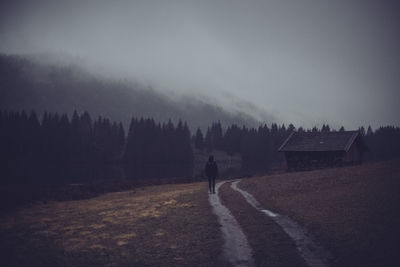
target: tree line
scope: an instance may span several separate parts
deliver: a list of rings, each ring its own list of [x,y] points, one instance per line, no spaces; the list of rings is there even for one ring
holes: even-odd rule
[[[195,148],[209,152],[213,151],[215,149],[224,151],[228,154],[240,154],[242,158],[242,167],[244,171],[265,171],[269,169],[271,165],[283,159],[281,155],[277,151],[282,142],[283,142],[294,128],[291,124],[287,129],[284,125],[271,124],[270,129],[266,124],[262,125],[257,128],[248,128],[244,126],[241,127],[235,124],[229,126],[224,132],[220,122],[215,122],[207,130],[205,136],[203,136],[202,131],[198,128],[193,139]]]
[[[363,134],[367,145],[370,151],[366,156],[366,160],[373,161],[387,160],[400,157],[400,127],[388,126],[380,127],[374,131],[369,126],[366,132],[363,127],[360,128],[361,134]]]
[[[176,126],[170,121],[162,124],[157,123],[152,119],[142,119],[133,118],[130,123],[126,147],[123,158],[124,162],[127,163],[127,170],[130,177],[161,177],[165,178],[172,177],[190,177],[192,174],[194,158],[191,142],[190,131],[186,123],[179,121]]]
[[[176,126],[170,121],[164,124],[156,124],[153,119],[133,118],[127,136],[121,123],[112,122],[108,119],[100,117],[93,120],[87,111],[79,115],[75,110],[70,120],[67,114],[45,113],[40,120],[36,113],[0,111],[0,169],[1,183],[38,182],[52,183],[67,182],[81,182],[101,178],[108,179],[115,175],[115,167],[127,169],[129,178],[140,176],[155,176],[173,177],[186,175],[190,176],[193,163],[193,154],[190,137],[190,132],[186,123],[179,122]]]
[[[336,131],[327,124],[323,124],[321,128],[316,127],[305,129],[302,127],[296,128],[292,123],[287,126],[274,123],[269,127],[265,124],[255,128],[240,127],[234,124],[230,126],[224,132],[220,122],[214,124],[207,128],[205,136],[199,128],[193,137],[193,143],[195,148],[203,151],[210,152],[216,149],[224,151],[229,154],[239,153],[242,157],[242,166],[243,170],[252,172],[257,171],[266,171],[270,170],[272,166],[278,164],[284,160],[283,155],[277,151],[280,146],[292,131],[305,132],[327,132]],[[365,160],[369,161],[386,160],[400,157],[400,127],[388,126],[380,127],[374,131],[369,125],[366,131],[363,126],[358,129],[363,137],[365,142],[369,149],[365,156]],[[338,131],[345,131],[345,127],[341,126]]]
[[[36,182],[40,181],[47,182],[59,182],[65,178],[77,176],[81,170],[87,172],[86,165],[105,164],[118,160],[125,142],[125,133],[121,123],[111,122],[107,119],[100,117],[93,121],[87,111],[80,115],[75,111],[70,120],[66,114],[61,115],[46,112],[40,121],[35,112],[2,112],[0,114],[0,147],[1,172],[4,182]],[[81,175],[91,176],[90,172]]]
[[[34,183],[39,182],[53,183],[66,182],[80,182],[102,178],[110,179],[123,168],[124,178],[147,178],[189,177],[193,175],[194,157],[194,149],[211,154],[215,150],[225,151],[228,155],[239,154],[242,159],[242,169],[247,172],[266,171],[283,161],[283,155],[277,152],[279,147],[292,131],[335,131],[327,125],[310,129],[296,128],[291,124],[287,126],[274,123],[269,126],[265,124],[255,128],[250,128],[233,124],[224,129],[220,122],[214,122],[206,130],[204,135],[200,127],[192,137],[187,123],[179,121],[176,125],[170,121],[163,123],[157,123],[151,118],[132,118],[126,135],[123,124],[100,117],[93,120],[88,112],[80,114],[75,111],[70,119],[67,114],[45,113],[40,119],[35,112],[14,112],[0,111],[0,183],[30,182]],[[366,160],[383,160],[400,157],[400,127],[386,126],[373,131],[371,127],[359,129],[371,152],[366,155]],[[339,131],[345,130],[342,126]]]

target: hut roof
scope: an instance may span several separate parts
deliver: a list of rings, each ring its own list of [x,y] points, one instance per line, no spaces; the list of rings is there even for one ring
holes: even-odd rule
[[[289,136],[279,148],[278,151],[284,152],[287,151],[340,151],[345,151],[347,152],[355,141],[357,137],[361,136],[359,131],[343,131],[339,132],[292,132]]]

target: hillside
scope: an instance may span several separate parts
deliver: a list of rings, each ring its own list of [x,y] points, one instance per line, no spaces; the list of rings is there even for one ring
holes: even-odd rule
[[[192,129],[199,127],[205,128],[213,122],[218,120],[227,125],[234,123],[254,126],[259,123],[249,114],[238,111],[228,111],[213,101],[207,102],[191,96],[168,95],[140,83],[107,78],[93,74],[79,65],[71,62],[63,64],[39,61],[33,57],[13,55],[0,55],[0,109],[16,111],[25,110],[35,110],[39,115],[45,111],[71,114],[74,110],[90,112],[95,117],[102,115],[116,121],[122,121],[126,127],[132,117],[151,117],[158,121],[177,120],[181,119],[188,122]]]

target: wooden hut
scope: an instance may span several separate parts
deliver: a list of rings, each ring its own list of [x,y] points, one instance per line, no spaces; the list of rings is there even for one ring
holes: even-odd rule
[[[364,152],[369,151],[363,140],[362,136],[359,131],[341,131],[337,132],[292,132],[277,151],[284,152],[288,170],[305,170],[329,167],[346,165],[361,164]]]

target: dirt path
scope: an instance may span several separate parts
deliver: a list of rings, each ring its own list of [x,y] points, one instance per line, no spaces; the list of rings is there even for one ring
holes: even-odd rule
[[[218,195],[218,191],[221,185],[229,181],[224,181],[216,183],[216,194],[209,194],[209,201],[213,209],[213,211],[218,217],[222,232],[224,240],[224,245],[223,252],[226,259],[228,261],[234,266],[254,266],[254,262],[252,256],[252,252],[247,239],[241,228],[236,220],[232,215],[228,209],[222,204]]]
[[[307,231],[295,222],[286,216],[275,213],[262,207],[260,203],[249,193],[241,189],[237,186],[240,180],[232,182],[231,188],[242,194],[248,203],[257,210],[268,216],[274,220],[286,233],[289,237],[293,239],[296,245],[297,250],[299,254],[305,261],[310,267],[321,267],[328,266],[327,262],[328,262],[331,257],[329,253],[320,246],[314,242],[312,238]]]

